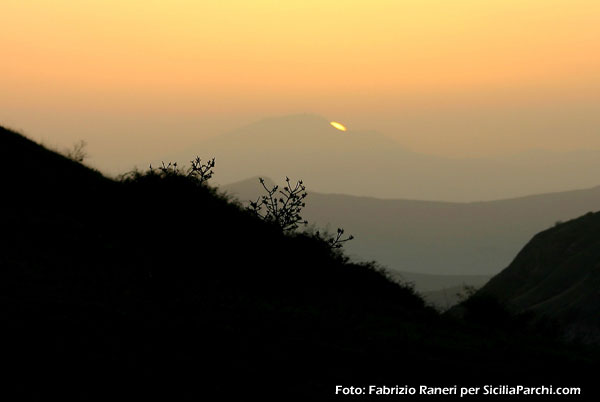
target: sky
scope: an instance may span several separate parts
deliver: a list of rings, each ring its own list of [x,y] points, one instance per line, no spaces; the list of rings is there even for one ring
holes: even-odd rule
[[[211,1],[184,0],[1,0],[0,5],[0,123],[20,131],[51,146],[67,146],[80,139],[87,141],[92,159],[119,162],[155,157],[157,153],[224,132],[266,117],[308,112],[344,123],[349,129],[378,130],[416,152],[453,156],[483,156],[519,152],[533,148],[558,150],[600,148],[600,4],[597,0],[337,0],[233,0]]]

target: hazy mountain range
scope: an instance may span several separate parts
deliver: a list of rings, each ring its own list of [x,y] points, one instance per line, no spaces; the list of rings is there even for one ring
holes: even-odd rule
[[[476,201],[501,199],[526,195],[591,187],[599,184],[596,172],[600,171],[600,151],[564,152],[531,151],[499,158],[448,158],[411,152],[394,140],[374,131],[354,131],[351,126],[347,132],[335,130],[324,117],[308,114],[302,114],[267,119],[203,141],[180,151],[161,155],[166,160],[185,162],[198,155],[204,158],[216,157],[217,163],[215,180],[222,185],[258,175],[275,178],[286,176],[303,179],[311,191],[389,198],[455,201]]]
[[[304,216],[311,223],[323,228],[328,226],[333,230],[340,226],[356,237],[345,246],[350,254],[365,259],[374,259],[394,270],[426,274],[475,275],[493,275],[508,265],[522,247],[534,234],[553,225],[558,221],[570,219],[588,212],[600,210],[600,186],[588,189],[544,194],[503,200],[467,203],[460,203],[402,200],[391,200],[335,194],[326,194],[308,191]],[[263,191],[257,177],[220,188],[243,201],[256,199]],[[266,180],[267,184],[272,185],[272,180]]]
[[[326,194],[309,191],[304,216],[309,222],[321,228],[328,227],[332,230],[342,227],[356,238],[345,245],[346,252],[358,259],[375,260],[415,284],[419,291],[427,293],[446,289],[431,296],[442,305],[456,301],[455,294],[463,284],[478,286],[510,264],[521,248],[538,232],[554,225],[557,221],[566,220],[600,208],[600,186],[584,190],[578,190],[493,201],[466,203],[439,202],[406,200],[390,200],[335,194]],[[252,178],[220,188],[241,200],[255,200],[263,191],[257,178]],[[272,186],[273,182],[267,179],[266,184]]]

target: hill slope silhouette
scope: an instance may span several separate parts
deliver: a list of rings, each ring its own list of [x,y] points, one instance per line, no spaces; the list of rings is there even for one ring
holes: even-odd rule
[[[506,304],[508,308],[516,312],[535,312],[538,317],[538,325],[552,325],[566,338],[600,345],[600,213],[589,213],[576,219],[560,224],[537,235],[522,249],[513,262],[480,290],[479,294],[491,296]]]
[[[219,195],[218,191],[183,174],[164,174],[158,171],[131,174],[115,182],[5,129],[0,129],[0,154],[6,164],[2,176],[5,205],[1,218],[3,231],[9,234],[0,251],[2,318],[7,334],[1,351],[7,391],[18,390],[20,399],[46,399],[54,393],[67,400],[117,399],[230,400],[237,398],[335,400],[334,385],[403,384],[529,384],[584,385],[582,374],[594,369],[595,355],[513,329],[487,327],[476,323],[458,322],[439,316],[408,288],[393,282],[372,265],[352,263],[311,234],[287,234]]]

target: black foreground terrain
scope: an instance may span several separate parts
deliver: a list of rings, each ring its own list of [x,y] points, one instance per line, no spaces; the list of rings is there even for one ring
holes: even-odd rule
[[[56,395],[63,400],[390,400],[509,400],[491,396],[354,396],[335,395],[336,385],[366,387],[370,385],[411,386],[553,385],[582,387],[581,400],[593,400],[599,353],[593,347],[562,344],[547,333],[521,329],[528,326],[496,309],[469,321],[440,316],[409,288],[391,281],[372,264],[353,264],[318,237],[308,234],[284,234],[280,228],[253,216],[205,184],[181,174],[137,173],[115,181],[38,145],[13,132],[0,128],[2,207],[0,222],[3,235],[0,252],[1,315],[6,337],[2,344],[3,390],[14,400],[47,400]],[[547,395],[526,400],[574,400],[579,398]]]

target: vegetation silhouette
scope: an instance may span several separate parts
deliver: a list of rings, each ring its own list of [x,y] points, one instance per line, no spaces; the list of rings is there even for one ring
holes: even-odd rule
[[[301,217],[300,213],[305,204],[304,200],[307,195],[306,189],[301,179],[293,186],[287,176],[286,179],[286,184],[281,191],[278,185],[274,185],[271,189],[267,187],[264,179],[259,178],[259,181],[266,193],[253,202],[251,201],[247,209],[265,221],[274,223],[281,227],[283,231],[292,231],[297,229],[301,225],[306,225],[309,223]]]
[[[281,191],[278,185],[273,185],[270,189],[266,184],[264,178],[259,178],[259,181],[266,193],[258,197],[257,201],[250,201],[247,209],[254,215],[267,222],[271,222],[277,225],[285,232],[290,232],[298,229],[300,225],[307,226],[309,222],[301,217],[301,210],[306,206],[305,199],[308,194],[302,180],[297,181],[295,185],[291,184],[290,179],[286,176],[286,184]],[[309,231],[316,239],[324,241],[333,249],[338,249],[342,247],[344,243],[354,239],[353,234],[344,238],[344,229],[338,228],[335,236],[315,230]]]
[[[87,144],[85,141],[81,140],[73,144],[72,148],[66,149],[63,154],[68,158],[76,162],[82,163],[88,156],[88,154],[86,150]]]
[[[5,169],[2,176],[6,205],[1,218],[3,231],[10,234],[0,252],[1,319],[7,329],[2,361],[8,389],[20,391],[20,399],[46,399],[53,394],[73,400],[114,399],[227,400],[257,398],[263,400],[339,400],[334,385],[402,384],[461,385],[523,383],[585,386],[583,374],[594,370],[598,354],[590,348],[578,349],[506,325],[492,330],[489,323],[458,321],[430,309],[410,287],[392,281],[376,263],[355,263],[319,235],[291,230],[247,210],[208,184],[215,162],[196,159],[187,170],[171,163],[112,180],[70,159],[47,150],[12,131],[0,128],[0,160],[16,169]]]

